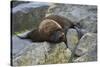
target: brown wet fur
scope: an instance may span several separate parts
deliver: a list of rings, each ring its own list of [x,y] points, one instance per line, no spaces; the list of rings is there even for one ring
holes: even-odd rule
[[[55,15],[51,15],[47,17],[44,17],[43,21],[41,22],[40,23],[38,27],[36,28],[38,29],[35,29],[29,33],[28,33],[26,38],[29,39],[30,39],[34,42],[41,42],[45,41],[52,42],[57,43],[55,42],[59,43],[57,42],[62,42],[62,41],[66,43],[67,43],[67,40],[65,36],[66,35],[65,30],[66,32],[69,28],[74,26],[72,22],[66,18],[65,18],[61,16]],[[62,27],[60,27],[58,26],[54,23],[56,23]],[[58,36],[56,36],[57,33]]]
[[[64,28],[67,27],[65,28],[69,28],[73,26],[75,24],[71,23],[73,22],[68,19],[64,17],[56,15],[50,15],[46,17],[45,16],[44,21],[46,19],[50,19],[54,20]]]

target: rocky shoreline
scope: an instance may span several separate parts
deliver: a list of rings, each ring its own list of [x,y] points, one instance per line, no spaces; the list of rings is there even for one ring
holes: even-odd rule
[[[44,6],[37,8],[28,8],[28,12],[26,13],[25,14],[22,10],[20,13],[20,11],[13,14],[13,22],[12,20],[13,28],[13,32],[20,32],[24,30],[30,30],[31,28],[35,28],[37,24],[41,21],[44,16],[52,15],[52,14],[61,16],[65,17],[69,19],[74,23],[80,23],[81,28],[80,29],[82,32],[83,36],[79,39],[78,32],[74,29],[72,28],[67,31],[66,37],[68,41],[68,44],[69,48],[66,48],[66,46],[63,42],[55,44],[53,44],[46,42],[35,43],[31,42],[28,40],[22,40],[20,39],[15,35],[12,36],[12,40],[13,44],[12,43],[13,48],[11,49],[13,50],[12,57],[12,62],[14,66],[32,65],[45,64],[52,64],[65,63],[69,63],[69,60],[71,60],[70,64],[71,63],[80,62],[84,62],[97,61],[97,6],[93,5],[82,5],[64,4],[49,4],[49,6]],[[32,22],[34,26],[30,26]],[[27,11],[27,8],[24,9]],[[36,18],[33,20],[31,19]],[[70,59],[71,58],[73,59]]]

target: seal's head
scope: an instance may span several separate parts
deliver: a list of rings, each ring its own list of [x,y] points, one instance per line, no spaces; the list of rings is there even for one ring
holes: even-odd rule
[[[43,20],[40,24],[38,28],[39,31],[41,36],[43,36],[42,39],[43,37],[46,41],[53,42],[60,42],[64,40],[65,38],[64,32],[62,27],[55,21],[50,19],[47,19]]]

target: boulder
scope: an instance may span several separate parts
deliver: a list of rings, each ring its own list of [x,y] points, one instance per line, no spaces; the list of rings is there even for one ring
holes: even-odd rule
[[[94,49],[88,52],[84,55],[79,57],[72,62],[86,62],[97,61],[97,46],[94,47],[96,48],[92,48]]]
[[[66,35],[67,39],[68,48],[72,51],[74,50],[74,49],[78,44],[78,42],[79,40],[77,31],[74,29],[69,29],[67,33],[67,37]]]
[[[26,30],[34,29],[42,20],[43,16],[44,17],[48,7],[49,7],[49,4],[47,3],[43,3],[35,2],[37,3],[31,2],[27,3],[22,3],[16,6],[11,9],[12,23],[12,33],[17,32],[22,32]],[[12,3],[13,5],[13,2]]]
[[[81,56],[87,53],[88,52],[92,51],[95,47],[97,44],[97,37],[96,33],[86,33],[80,40],[76,50],[75,53],[76,55]]]
[[[89,32],[97,33],[97,19],[92,16],[88,16],[90,17],[87,17],[80,21],[80,25],[82,29],[84,29]]]
[[[97,16],[96,18],[97,14],[97,6],[93,5],[81,5],[67,4],[54,4],[52,5],[48,8],[48,12],[47,12],[46,16],[54,14],[57,15],[63,16],[69,19],[73,22],[75,23],[76,22],[77,23],[81,21],[79,20],[82,20],[87,17],[90,17],[94,20],[97,20]],[[89,18],[89,19],[90,19],[91,18]]]
[[[32,45],[28,46],[25,48],[23,49],[25,50],[20,50],[22,51],[17,54],[21,54],[16,56],[18,57],[13,58],[13,65],[16,66],[22,66],[25,65],[23,66],[30,65],[45,64],[53,64],[57,63],[55,64],[60,63],[67,63],[71,55],[71,51],[68,49],[66,49],[66,45],[62,42],[63,43],[53,44],[46,42],[43,42],[39,43],[32,43]]]

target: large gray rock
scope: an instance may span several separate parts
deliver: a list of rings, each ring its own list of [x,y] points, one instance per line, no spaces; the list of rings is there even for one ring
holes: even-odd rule
[[[97,19],[92,16],[88,16],[90,17],[87,17],[84,19],[80,21],[80,25],[82,29],[84,29],[89,32],[93,32],[96,33],[97,31]]]
[[[79,43],[75,52],[76,55],[81,56],[87,53],[88,52],[92,51],[95,47],[97,44],[97,37],[96,33],[89,33],[85,34],[80,40]]]
[[[80,57],[79,57],[72,62],[86,62],[93,61],[97,61],[97,46],[94,46],[96,47],[92,50],[88,52],[84,55]]]
[[[74,50],[74,49],[78,44],[79,39],[78,38],[78,34],[76,30],[74,29],[69,29],[67,33],[67,37],[66,35],[67,39],[68,48],[72,51]]]
[[[39,21],[40,23],[43,17],[44,17],[48,7],[49,7],[49,3],[45,3],[35,2],[36,3],[32,2],[28,2],[30,3],[22,3],[18,5],[15,7],[13,7],[11,12],[12,14],[12,30],[13,34],[15,32],[20,32],[31,29],[35,28],[39,23]],[[12,4],[14,3],[13,1]]]
[[[21,52],[17,53],[21,55],[17,55],[17,57],[13,59],[13,64],[14,66],[29,65],[44,64],[48,64],[63,63],[67,63],[71,55],[71,51],[68,49],[66,49],[66,45],[62,42],[62,43],[55,44],[51,44],[46,42],[43,42],[39,43],[34,43],[30,46],[26,47],[23,51],[22,49]]]
[[[94,18],[96,21],[97,11],[97,7],[92,5],[91,6],[89,5],[90,6],[86,5],[78,5],[64,4],[54,4],[53,6],[52,4],[50,8],[49,8],[46,16],[51,14],[60,15],[70,19],[70,20],[74,22],[78,22],[83,19],[89,16],[89,17],[93,17],[91,18],[96,17]]]
[[[14,61],[13,63],[14,67],[16,64],[17,66],[22,65],[27,65],[38,64],[40,58],[44,58],[45,53],[44,55],[44,53],[48,51],[46,50],[50,50],[47,48],[50,46],[45,44],[47,43],[33,43],[32,46],[27,46],[29,47],[23,48],[25,49],[21,51],[21,54],[20,52],[17,54],[20,54],[20,56],[19,55],[15,58],[12,60]]]
[[[26,39],[25,40],[21,39],[15,35],[13,36],[12,37],[12,45],[11,43],[12,47],[12,57],[14,58],[20,55],[21,54],[21,50],[22,52],[26,46],[27,47],[33,44],[32,43],[30,40]]]

